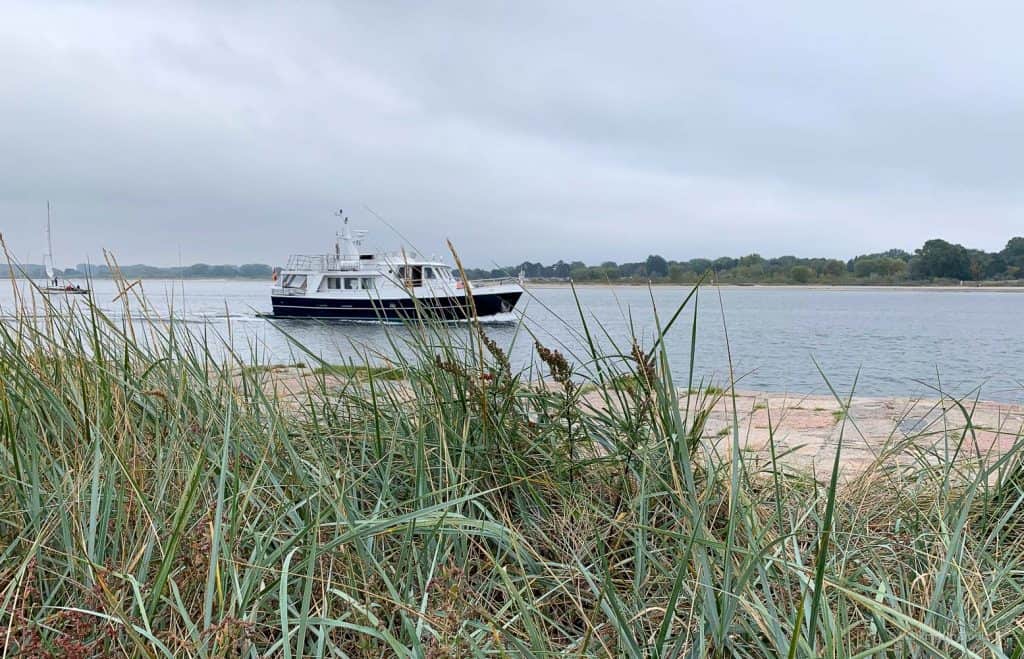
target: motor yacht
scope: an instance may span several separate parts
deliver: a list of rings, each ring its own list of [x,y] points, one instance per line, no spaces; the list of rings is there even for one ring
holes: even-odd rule
[[[446,320],[462,320],[473,317],[484,318],[511,313],[523,292],[521,276],[468,282],[459,278],[451,266],[436,258],[426,258],[414,251],[405,249],[383,253],[364,248],[367,231],[351,230],[347,218],[343,218],[342,231],[337,234],[333,253],[291,256],[284,268],[275,271],[275,279],[271,294],[273,316],[286,318],[307,317],[352,320],[376,320],[397,321],[422,318]]]

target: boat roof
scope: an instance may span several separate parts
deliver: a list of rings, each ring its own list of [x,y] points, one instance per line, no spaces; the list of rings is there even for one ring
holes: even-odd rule
[[[363,242],[368,232],[364,230],[353,230],[349,227],[348,218],[344,217],[341,232],[336,235],[334,254],[296,254],[290,256],[287,265],[281,271],[297,273],[360,272],[379,270],[383,267],[396,268],[404,265],[449,268],[450,266],[436,257],[426,258],[413,250],[403,250],[387,252],[363,252]],[[336,215],[341,216],[341,210]]]
[[[416,256],[396,254],[378,255],[372,254],[362,255],[369,258],[363,258],[356,260],[339,259],[335,254],[319,254],[317,255],[291,255],[287,264],[282,270],[286,272],[319,273],[349,272],[353,273],[373,271],[378,271],[384,268],[394,269],[403,266],[427,266],[439,268],[450,268],[451,266],[441,261],[426,259]]]

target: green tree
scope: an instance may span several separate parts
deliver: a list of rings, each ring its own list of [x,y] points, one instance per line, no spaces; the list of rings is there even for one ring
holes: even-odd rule
[[[620,276],[625,278],[638,277],[644,274],[644,263],[623,263],[618,266]]]
[[[721,257],[714,260],[712,266],[714,270],[721,272],[734,269],[737,265],[737,259],[730,257]]]
[[[925,242],[923,246],[917,250],[911,264],[911,276],[916,279],[945,278],[960,280],[971,279],[970,258],[966,248],[958,244],[952,244],[942,239],[933,239]]]
[[[905,274],[908,268],[907,262],[900,259],[892,258],[886,259],[887,273],[890,277],[903,277]]]
[[[572,280],[577,281],[587,281],[592,279],[592,274],[590,269],[585,266],[578,266],[571,269],[569,275]]]
[[[649,255],[645,262],[645,270],[648,275],[654,277],[665,277],[669,275],[668,263],[664,258],[658,255]]]
[[[669,266],[669,277],[672,282],[677,283],[682,283],[686,281],[688,273],[687,269],[681,265],[677,264]]]
[[[985,279],[988,273],[992,259],[992,255],[980,250],[973,250],[968,250],[970,279],[977,281]]]
[[[836,259],[830,259],[825,264],[822,271],[824,274],[830,277],[839,277],[846,273],[846,266],[844,262]]]
[[[551,272],[551,276],[564,279],[570,277],[571,266],[563,261],[561,259],[550,267]]]
[[[853,262],[854,273],[856,277],[860,278],[879,277],[887,278],[896,276],[902,273],[906,269],[906,265],[902,260],[881,256],[865,256],[856,258]]]
[[[790,277],[794,282],[802,284],[808,283],[815,275],[814,271],[809,267],[802,265],[795,265],[790,270]]]
[[[1008,270],[1008,264],[1000,253],[993,253],[988,255],[989,257],[986,268],[985,274],[985,278],[990,279],[994,279],[1005,278],[1009,275]]]
[[[701,275],[708,270],[712,268],[712,261],[704,258],[696,258],[689,261],[687,265],[690,271],[698,275]]]
[[[247,277],[261,278],[265,277],[269,278],[272,274],[272,270],[270,266],[265,264],[246,264],[239,266],[238,273],[240,276]]]
[[[859,278],[866,278],[876,274],[880,266],[879,259],[872,257],[862,257],[853,260],[853,271],[855,276]]]
[[[999,254],[1007,269],[1012,268],[1016,269],[1013,273],[1018,273],[1024,270],[1024,237],[1013,237],[1007,243],[1003,250]]]

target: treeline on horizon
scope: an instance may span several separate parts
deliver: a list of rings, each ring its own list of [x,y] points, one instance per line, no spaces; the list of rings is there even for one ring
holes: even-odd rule
[[[728,283],[878,283],[956,281],[1010,281],[1024,278],[1024,237],[1013,237],[999,252],[987,252],[937,239],[928,240],[912,253],[899,249],[857,256],[847,261],[837,259],[788,256],[765,258],[756,253],[741,257],[697,258],[686,261],[672,261],[653,253],[644,261],[620,264],[609,261],[596,265],[588,265],[580,261],[566,262],[561,260],[548,266],[528,261],[515,266],[490,270],[467,269],[470,279],[506,276],[522,272],[526,278],[584,281],[661,281],[677,283],[693,283],[710,270],[718,282]]]
[[[234,278],[249,278],[270,279],[274,269],[268,264],[214,265],[199,263],[187,266],[162,267],[140,264],[120,266],[119,270],[123,276],[134,279],[141,278],[159,279]],[[79,279],[86,278],[110,278],[114,274],[108,265],[79,264],[73,268],[55,268],[55,272],[59,278]],[[45,266],[37,264],[22,264],[14,270],[15,277],[27,277],[33,279],[46,279]],[[10,276],[10,268],[3,276]]]
[[[740,257],[696,258],[685,261],[670,260],[654,253],[643,261],[626,263],[604,262],[599,265],[588,265],[580,261],[567,262],[560,260],[550,265],[526,261],[518,265],[492,269],[469,268],[465,272],[470,279],[500,277],[522,273],[526,278],[581,281],[641,281],[693,283],[710,270],[721,283],[875,283],[969,281],[1011,281],[1024,279],[1024,237],[1013,237],[999,252],[987,252],[937,239],[928,240],[912,253],[899,249],[857,256],[849,260],[787,256],[766,258],[756,253]],[[199,263],[186,266],[163,267],[140,264],[120,266],[121,275],[130,278],[175,279],[226,278],[269,279],[276,268],[266,264],[218,265]],[[55,269],[59,278],[108,278],[114,275],[107,265],[78,264],[75,268]],[[37,264],[22,264],[13,271],[15,276],[36,279],[46,279],[45,266]],[[9,276],[12,271],[8,269],[3,276]]]

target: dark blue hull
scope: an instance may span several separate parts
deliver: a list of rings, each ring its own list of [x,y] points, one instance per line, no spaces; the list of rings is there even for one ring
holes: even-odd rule
[[[410,298],[384,300],[372,299],[339,299],[309,298],[297,296],[272,296],[273,316],[283,318],[315,318],[349,320],[375,320],[398,321],[422,318],[445,320],[463,320],[473,316],[473,307],[468,304],[466,296],[416,299]],[[521,291],[473,295],[473,303],[477,317],[484,317],[511,312],[521,295]]]

